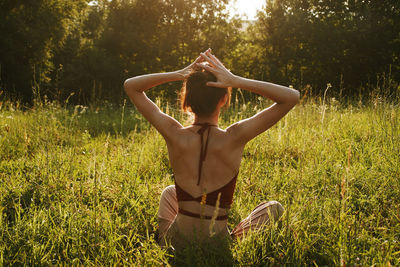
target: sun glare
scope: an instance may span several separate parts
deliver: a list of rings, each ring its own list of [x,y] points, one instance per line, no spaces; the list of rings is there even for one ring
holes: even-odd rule
[[[230,12],[232,17],[235,16],[241,16],[245,18],[247,17],[248,20],[255,20],[256,18],[257,10],[261,9],[266,2],[266,0],[231,0],[230,3]]]

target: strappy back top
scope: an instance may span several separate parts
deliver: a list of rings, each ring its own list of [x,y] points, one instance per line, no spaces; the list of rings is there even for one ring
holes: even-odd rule
[[[182,189],[175,181],[175,185],[178,203],[180,201],[192,201],[201,202],[208,205],[215,206],[218,198],[218,195],[221,194],[219,201],[219,207],[224,208],[230,208],[233,200],[233,196],[237,179],[238,173],[226,184],[218,189],[198,197],[194,197]],[[200,145],[201,143],[199,165],[197,185],[201,184],[200,183],[202,171],[202,166],[206,156],[210,131],[210,127],[216,127],[216,125],[206,123],[201,124],[194,124],[202,127],[196,132],[200,135]],[[207,130],[207,138],[204,145],[204,134]],[[180,208],[180,212],[184,214],[191,212],[182,211]],[[199,217],[195,214],[193,214],[188,216]]]

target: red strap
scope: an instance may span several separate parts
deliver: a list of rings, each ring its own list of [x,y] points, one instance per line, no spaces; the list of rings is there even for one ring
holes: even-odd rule
[[[218,189],[215,190],[206,194],[206,200],[205,204],[215,206],[218,198],[218,194],[221,193],[220,203],[219,208],[230,208],[232,203],[234,191],[238,174],[236,174],[228,183]],[[185,191],[175,182],[175,185],[178,202],[183,201],[194,201],[201,202],[203,196],[194,197]]]
[[[201,142],[200,155],[199,165],[198,174],[198,178],[197,185],[201,184],[200,183],[201,176],[202,170],[202,166],[203,162],[205,159],[207,151],[209,135],[210,133],[210,126],[212,126],[216,127],[216,125],[208,124],[210,123],[200,123],[196,124],[192,124],[194,125],[198,125],[202,127],[196,132],[200,135],[200,144]],[[206,143],[204,147],[203,149],[203,142],[204,144],[203,137],[204,133],[207,129],[208,130],[207,135]]]
[[[189,211],[179,208],[178,212],[181,214],[192,217],[198,218],[211,220],[212,218],[212,216],[201,215],[196,213],[193,213]],[[228,215],[227,215],[216,216],[215,220],[226,220],[228,219]]]

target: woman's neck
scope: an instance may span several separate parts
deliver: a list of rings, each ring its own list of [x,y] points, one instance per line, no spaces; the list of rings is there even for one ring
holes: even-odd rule
[[[200,117],[196,115],[195,116],[193,124],[203,124],[207,123],[211,125],[218,125],[218,120],[219,116],[218,115],[220,114],[215,114],[215,115],[204,117]]]

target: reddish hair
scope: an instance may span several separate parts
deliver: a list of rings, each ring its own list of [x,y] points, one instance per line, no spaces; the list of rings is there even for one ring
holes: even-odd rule
[[[207,82],[216,82],[217,80],[214,74],[205,70],[200,71],[195,71],[189,75],[189,76],[184,82],[181,92],[180,97],[181,107],[183,111],[187,111],[188,109],[194,113],[199,116],[207,116],[212,114],[215,110],[219,101],[228,93],[228,101],[227,105],[229,106],[231,93],[231,88],[222,88],[207,86]]]

